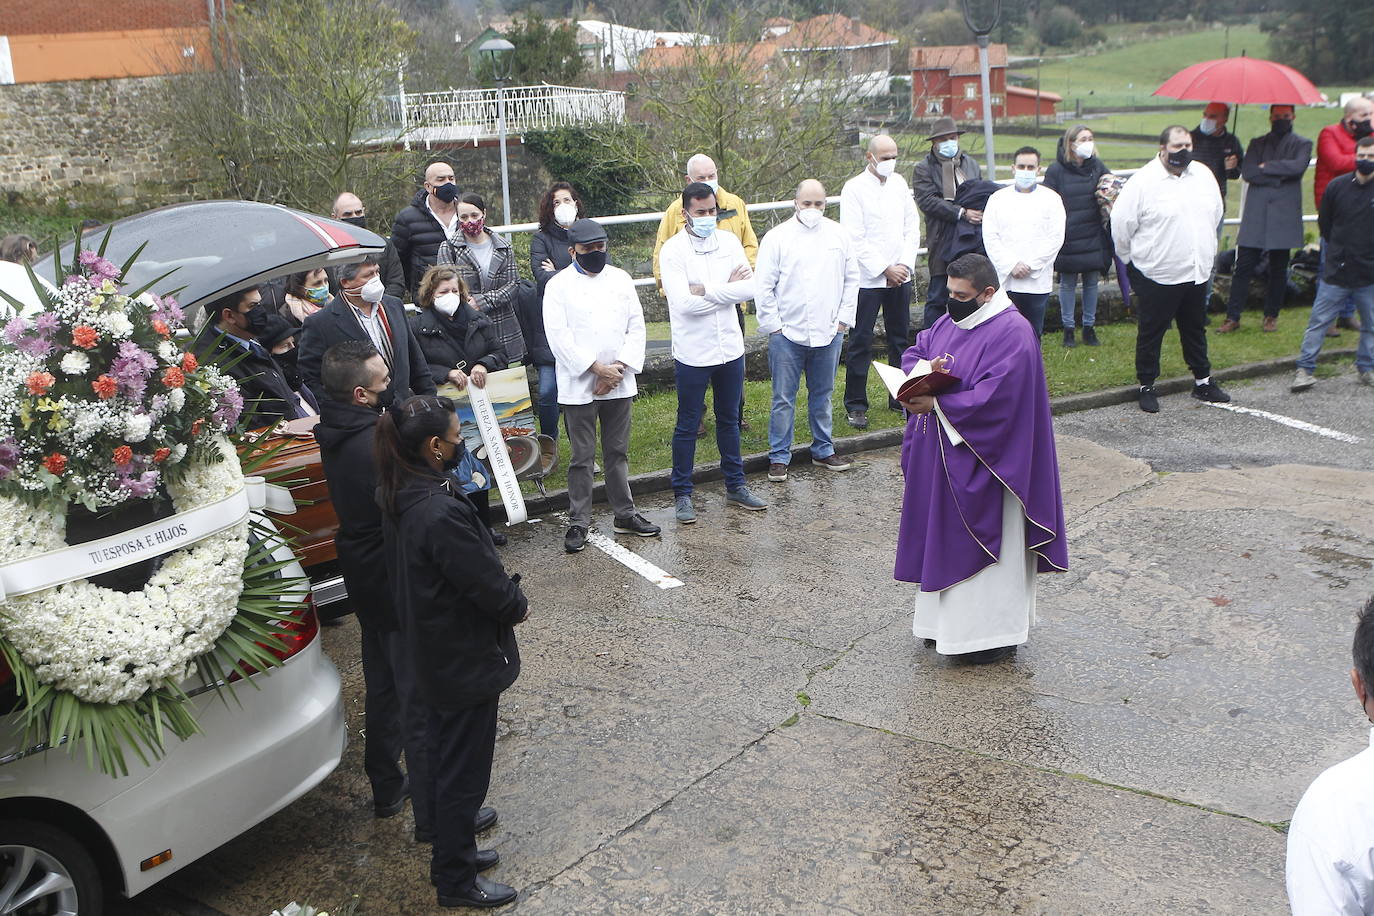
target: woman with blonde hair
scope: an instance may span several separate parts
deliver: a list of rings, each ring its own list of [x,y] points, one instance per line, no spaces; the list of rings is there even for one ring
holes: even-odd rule
[[[1096,195],[1099,180],[1110,171],[1097,154],[1093,132],[1084,123],[1070,126],[1060,140],[1056,160],[1047,169],[1043,185],[1060,193],[1066,217],[1064,241],[1053,267],[1060,274],[1059,295],[1064,347],[1075,347],[1075,325],[1076,287],[1081,276],[1083,286],[1082,323],[1084,344],[1097,347],[1095,323],[1100,278],[1111,263],[1113,249],[1109,234],[1104,227]]]

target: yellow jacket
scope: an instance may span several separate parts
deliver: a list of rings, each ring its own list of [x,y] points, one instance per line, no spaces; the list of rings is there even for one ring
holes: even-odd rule
[[[743,246],[751,268],[755,266],[758,246],[758,241],[743,199],[721,188],[717,194],[718,209],[722,211],[733,210],[735,214],[718,221],[718,230],[730,232],[738,237]],[[660,270],[660,253],[665,242],[682,230],[685,224],[680,195],[665,210],[659,228],[653,255],[653,272],[661,295],[663,291]]]

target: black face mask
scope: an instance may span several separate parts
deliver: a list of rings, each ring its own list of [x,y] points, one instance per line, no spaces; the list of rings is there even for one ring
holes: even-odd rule
[[[267,330],[269,323],[269,314],[266,308],[259,304],[254,307],[244,314],[249,331],[256,335],[262,334]]]
[[[459,195],[459,190],[456,184],[451,182],[437,186],[433,192],[437,198],[446,203],[452,203]]]
[[[365,216],[354,216],[341,218],[341,221],[355,226],[362,229],[367,229],[367,217]]]
[[[1361,139],[1374,133],[1374,125],[1371,124],[1371,120],[1365,120],[1352,122],[1352,132],[1356,140]]]
[[[1192,161],[1192,151],[1188,149],[1182,149],[1175,151],[1170,151],[1166,152],[1166,162],[1171,168],[1186,170],[1188,166]]]
[[[380,391],[375,392],[368,389],[364,389],[375,398],[375,401],[369,405],[380,412],[382,412],[392,407],[395,401],[395,393],[390,386]]]
[[[951,297],[948,297],[947,309],[950,318],[955,321],[959,321],[968,317],[984,304],[979,302],[976,296],[970,300],[962,301]]]
[[[1368,176],[1374,174],[1374,160],[1367,159],[1363,160],[1357,160],[1355,164],[1356,170],[1359,174]]]
[[[602,250],[575,254],[575,258],[579,266],[585,271],[591,274],[597,274],[601,272],[609,261],[609,252]]]
[[[452,472],[459,466],[466,450],[464,443],[460,441],[455,447],[451,457],[442,460],[441,465],[441,469],[446,473]]]
[[[1277,136],[1282,136],[1290,134],[1293,128],[1293,121],[1286,119],[1279,119],[1271,123],[1271,132]]]

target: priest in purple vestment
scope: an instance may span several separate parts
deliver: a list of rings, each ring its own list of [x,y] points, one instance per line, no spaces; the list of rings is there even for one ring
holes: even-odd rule
[[[910,413],[901,452],[905,486],[894,576],[899,580],[920,583],[912,632],[942,653],[970,663],[988,663],[1010,655],[1026,640],[1035,617],[1035,574],[1067,569],[1067,546],[1050,406],[1040,350],[1033,329],[1000,288],[996,271],[987,257],[969,253],[948,265],[949,312],[920,334],[903,356],[902,369],[919,374],[932,371],[931,361],[946,358],[945,369],[959,381],[934,396],[914,396],[902,404]]]

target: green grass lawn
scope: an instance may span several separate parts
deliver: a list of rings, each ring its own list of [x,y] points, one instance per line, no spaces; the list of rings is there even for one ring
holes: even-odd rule
[[[1119,323],[1099,328],[1100,347],[1063,348],[1059,331],[1047,332],[1041,341],[1050,395],[1056,397],[1134,384],[1135,324]],[[1215,369],[1275,358],[1296,356],[1310,309],[1304,306],[1282,310],[1277,333],[1261,332],[1259,312],[1246,312],[1241,330],[1227,335],[1208,334],[1210,356]],[[673,389],[641,394],[635,403],[630,446],[630,472],[637,474],[671,467],[671,437],[676,418],[677,398]],[[771,381],[746,381],[746,417],[750,428],[742,433],[742,453],[746,455],[768,452],[767,430],[771,404]],[[902,415],[887,409],[887,394],[874,373],[870,373],[868,387],[870,431],[902,424]],[[1161,351],[1161,379],[1189,375],[1181,355],[1177,332],[1171,329],[1166,336]],[[841,366],[832,398],[834,437],[838,438],[858,433],[847,425],[842,401],[844,372]],[[717,465],[719,455],[712,432],[697,441],[696,466]],[[566,487],[566,468],[570,456],[565,435],[560,437],[560,467],[545,481],[548,490]],[[804,407],[805,386],[798,395],[797,444],[809,443]],[[1354,335],[1347,332],[1342,340],[1331,342],[1332,348],[1354,346]],[[528,481],[524,488],[527,496],[537,491]],[[1223,316],[1213,315],[1213,328]]]

